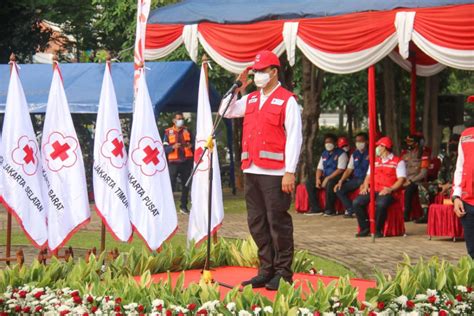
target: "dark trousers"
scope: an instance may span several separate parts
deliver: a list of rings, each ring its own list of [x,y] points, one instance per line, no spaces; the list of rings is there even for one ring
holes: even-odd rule
[[[353,203],[351,199],[349,199],[348,194],[352,192],[359,188],[362,183],[363,183],[364,179],[357,178],[353,178],[346,182],[342,185],[340,190],[335,193],[344,206],[344,208],[350,212],[352,212],[353,208]]]
[[[178,176],[179,176],[182,187],[182,191],[181,195],[180,206],[182,208],[187,208],[188,201],[189,187],[186,187],[185,184],[189,177],[191,173],[193,166],[193,161],[194,160],[190,159],[183,162],[175,163],[169,163],[169,172],[171,180],[173,191],[176,191],[176,183]]]
[[[412,202],[413,198],[417,195],[418,184],[414,183],[410,183],[405,189],[404,202],[404,215],[405,219],[409,219],[412,211]]]
[[[342,174],[329,180],[325,188],[325,193],[326,203],[324,209],[328,211],[335,211],[336,194],[334,191],[334,187],[340,179]],[[318,200],[318,196],[317,194],[318,190],[315,186],[314,178],[313,180],[311,176],[306,183],[306,188],[308,193],[309,203],[312,210],[322,210],[321,206]]]
[[[291,216],[288,212],[291,202],[291,195],[283,192],[281,188],[282,177],[265,175],[249,174],[245,173],[245,196],[248,213],[247,219],[249,228],[251,235],[258,247],[258,254],[260,262],[259,275],[272,276],[277,273],[286,279],[290,279],[293,275],[291,268],[294,253],[293,230],[293,225]]]
[[[467,251],[470,256],[470,257],[474,259],[474,205],[471,205],[467,203],[463,202],[464,208],[466,215],[462,217],[461,216],[461,221],[464,231],[464,239],[465,237]]]
[[[370,228],[368,214],[368,206],[370,202],[370,194],[369,193],[365,194],[361,194],[355,199],[353,203],[353,207],[357,217],[359,226],[361,230],[365,230]],[[382,233],[383,233],[384,226],[387,216],[387,210],[390,205],[394,200],[391,195],[379,195],[376,191],[376,200],[375,204],[376,212],[376,231]]]

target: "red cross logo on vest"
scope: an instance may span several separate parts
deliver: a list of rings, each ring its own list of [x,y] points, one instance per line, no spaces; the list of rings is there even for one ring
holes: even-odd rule
[[[131,158],[134,164],[140,167],[142,173],[147,176],[153,176],[158,172],[162,172],[166,166],[166,159],[164,153],[164,149],[162,144],[160,140],[155,140],[150,137],[144,137],[138,142],[138,147],[134,149],[131,153]]]
[[[77,161],[77,155],[76,151],[79,146],[79,144],[76,138],[71,136],[66,136],[59,132],[53,132],[47,137],[48,141],[44,144],[43,149],[43,153],[45,158],[47,162],[47,167],[52,171],[57,172],[64,168],[68,168],[73,166]]]
[[[100,152],[102,156],[108,159],[113,167],[120,169],[125,165],[127,161],[127,157],[125,149],[123,140],[123,136],[119,130],[115,129],[111,129],[106,133],[106,138],[101,147]]]
[[[207,142],[206,140],[201,139],[196,141],[196,149],[194,153],[194,163],[197,164],[202,155],[205,146]],[[211,151],[207,150],[200,163],[196,171],[198,172],[202,171],[201,172],[209,170],[210,162],[210,152]]]
[[[24,135],[19,138],[17,142],[17,147],[13,150],[12,154],[13,162],[21,167],[24,173],[30,176],[35,174],[38,168],[38,147],[36,141],[28,138],[28,136]]]

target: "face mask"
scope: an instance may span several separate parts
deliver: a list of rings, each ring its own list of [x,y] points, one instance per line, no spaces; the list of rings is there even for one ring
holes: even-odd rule
[[[364,142],[356,142],[356,147],[359,151],[363,151],[365,149],[366,145]]]
[[[180,119],[181,120],[176,120],[176,126],[178,127],[182,127],[184,124],[184,120]]]
[[[334,144],[330,143],[326,143],[325,145],[325,149],[328,151],[332,151],[334,148],[335,147]]]
[[[270,79],[270,75],[269,73],[261,72],[256,72],[254,76],[254,80],[255,84],[258,88],[263,88],[269,83]]]
[[[345,146],[341,148],[346,152],[349,152],[350,148],[349,146]]]
[[[376,156],[380,157],[382,153],[382,149],[383,151],[382,147],[378,146],[375,151],[376,151]]]

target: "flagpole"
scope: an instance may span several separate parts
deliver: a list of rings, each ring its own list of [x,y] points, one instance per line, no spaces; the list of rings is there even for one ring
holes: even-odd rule
[[[7,212],[7,229],[6,244],[6,248],[5,252],[6,256],[6,265],[10,265],[11,246],[12,225],[12,217],[11,212]],[[16,57],[14,53],[13,52],[10,56],[10,74],[16,62]]]

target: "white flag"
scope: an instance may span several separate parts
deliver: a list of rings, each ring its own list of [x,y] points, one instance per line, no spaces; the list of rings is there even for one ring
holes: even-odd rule
[[[94,155],[93,182],[96,210],[105,225],[114,238],[124,242],[129,241],[132,236],[132,229],[129,216],[128,205],[128,179],[127,154],[124,145],[122,131],[119,119],[117,101],[113,83],[110,71],[110,65],[108,62],[105,68],[99,105],[94,142]]]
[[[3,188],[2,194],[4,203],[7,208],[17,220],[27,236],[35,247],[42,248],[46,244],[48,237],[46,220],[47,208],[43,199],[43,180],[40,156],[40,152],[29,114],[29,110],[23,89],[19,78],[17,66],[13,63],[12,67],[4,119],[1,152],[4,153],[2,166]]]
[[[192,240],[198,243],[202,241],[207,237],[208,229],[208,222],[209,218],[208,213],[209,187],[210,157],[211,153],[207,151],[196,172],[193,179],[191,193],[191,202],[192,204],[189,221],[187,238],[188,242]],[[202,67],[201,72],[198,96],[197,121],[197,127],[195,141],[195,149],[194,158],[196,164],[202,154],[203,150],[208,138],[212,132],[213,123],[208,90],[204,69]],[[222,224],[224,216],[224,212],[222,196],[222,189],[219,164],[217,149],[214,141],[213,158],[213,174],[211,218],[211,234],[214,235]]]
[[[48,99],[42,138],[42,154],[43,174],[47,185],[48,223],[48,246],[52,252],[64,245],[72,235],[90,220],[90,210],[88,201],[86,180],[82,154],[79,142],[73,124],[58,65],[56,65],[53,73],[53,77]]]
[[[146,243],[150,250],[158,250],[163,242],[173,235],[177,228],[177,216],[165,153],[156,124],[151,101],[144,73],[142,73],[139,80],[137,97],[135,103],[129,150],[130,156],[128,161],[129,173],[129,205],[131,221],[135,231],[139,234]]]

